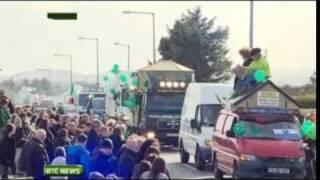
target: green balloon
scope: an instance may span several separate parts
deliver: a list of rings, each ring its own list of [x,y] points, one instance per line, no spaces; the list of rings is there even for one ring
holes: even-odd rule
[[[109,79],[109,77],[108,76],[104,76],[103,80],[106,81],[110,80]]]
[[[128,81],[128,76],[125,74],[121,74],[120,77],[120,81],[124,83],[127,83]]]
[[[136,80],[132,80],[134,81],[132,82],[135,87],[139,87],[140,85],[140,81],[138,79],[134,79]]]
[[[258,83],[261,82],[265,82],[267,80],[265,71],[261,70],[257,70],[254,74],[254,77],[257,83],[258,81]]]
[[[301,128],[302,128],[303,135],[306,136],[311,139],[315,140],[316,138],[316,126],[311,120],[307,119],[305,120],[304,121]]]
[[[259,135],[261,133],[261,129],[258,127],[254,126],[252,129],[252,133],[256,135]]]
[[[110,88],[110,92],[114,95],[118,92],[113,88],[111,90]]]
[[[118,64],[114,64],[112,71],[112,73],[117,74],[118,74],[120,70],[119,69],[119,65]]]
[[[239,122],[237,122],[233,127],[233,131],[237,137],[238,135],[239,137],[244,135],[246,130],[245,131],[245,126],[243,122],[241,121]]]

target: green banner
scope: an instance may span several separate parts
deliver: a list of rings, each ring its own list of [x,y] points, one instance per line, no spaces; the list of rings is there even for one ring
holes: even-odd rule
[[[83,174],[84,170],[82,165],[47,165],[44,167],[44,171],[45,175],[50,176],[81,176]]]

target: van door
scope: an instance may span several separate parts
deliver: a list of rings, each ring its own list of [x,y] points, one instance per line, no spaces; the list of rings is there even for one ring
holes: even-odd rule
[[[225,136],[224,141],[224,148],[223,148],[225,153],[223,154],[222,155],[224,160],[221,162],[228,172],[228,174],[232,174],[233,173],[234,165],[234,161],[238,159],[236,152],[236,144],[235,138],[229,137],[226,136],[227,131],[232,130],[233,125],[234,125],[237,120],[237,118],[232,115],[228,115],[226,119],[225,124],[223,128],[223,135]]]
[[[213,148],[215,156],[215,160],[220,170],[224,171],[228,171],[227,170],[225,159],[225,136],[223,133],[223,129],[227,116],[227,114],[221,113],[217,120],[216,126],[214,127],[213,144]]]
[[[197,128],[191,129],[190,137],[188,147],[189,148],[188,150],[190,154],[195,154],[196,146],[199,141],[202,137],[201,132],[202,134],[201,119],[201,106],[198,105],[196,108],[195,118],[194,119],[197,123]]]

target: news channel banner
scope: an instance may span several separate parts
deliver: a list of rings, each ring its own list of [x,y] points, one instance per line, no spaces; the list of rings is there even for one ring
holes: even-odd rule
[[[83,166],[81,165],[45,165],[44,170],[44,174],[48,176],[82,176],[84,172]]]

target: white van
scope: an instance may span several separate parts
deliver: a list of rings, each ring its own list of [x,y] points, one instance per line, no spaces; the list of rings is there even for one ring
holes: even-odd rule
[[[182,163],[188,163],[190,154],[194,156],[197,169],[201,170],[204,169],[205,164],[211,162],[211,149],[210,144],[213,132],[213,127],[220,111],[222,109],[224,99],[228,99],[232,95],[233,91],[233,85],[226,84],[208,83],[190,83],[188,86],[185,97],[181,115],[180,126],[179,141],[180,159]]]

